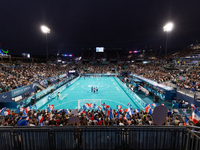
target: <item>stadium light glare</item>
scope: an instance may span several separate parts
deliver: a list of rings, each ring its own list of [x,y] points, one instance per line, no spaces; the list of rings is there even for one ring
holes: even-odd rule
[[[167,23],[163,28],[164,31],[166,32],[170,32],[172,30],[174,25],[172,24],[174,23],[169,22],[171,23]]]
[[[44,26],[41,26],[41,28],[42,32],[48,34],[46,33],[50,33],[50,29],[46,26],[42,25]]]

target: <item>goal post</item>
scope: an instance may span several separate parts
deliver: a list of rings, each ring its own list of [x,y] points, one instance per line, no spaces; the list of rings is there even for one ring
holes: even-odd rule
[[[84,105],[87,103],[90,104],[91,103],[96,104],[95,110],[96,109],[97,109],[99,105],[101,108],[101,99],[79,99],[78,102],[78,109],[79,109]]]

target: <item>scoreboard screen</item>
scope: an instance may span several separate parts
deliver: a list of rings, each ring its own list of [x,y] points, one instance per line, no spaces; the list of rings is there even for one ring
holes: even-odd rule
[[[28,58],[30,58],[30,54],[28,53],[22,53],[22,56]]]
[[[104,47],[96,47],[96,52],[104,52]]]

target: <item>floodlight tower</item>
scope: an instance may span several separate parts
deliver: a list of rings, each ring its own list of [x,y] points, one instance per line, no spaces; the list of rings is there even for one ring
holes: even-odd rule
[[[46,34],[46,43],[47,57],[47,61],[48,59],[48,48],[47,37],[47,33],[50,33],[50,29],[46,26],[42,25],[44,26],[41,26],[41,28],[42,32]]]
[[[171,30],[172,30],[174,25],[172,25],[174,24],[170,22],[166,24],[163,28],[164,32],[166,32],[166,43],[165,52],[165,56],[167,53],[167,45],[168,35]]]

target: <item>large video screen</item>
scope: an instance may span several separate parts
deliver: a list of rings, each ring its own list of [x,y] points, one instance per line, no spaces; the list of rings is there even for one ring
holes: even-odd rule
[[[28,53],[22,53],[22,56],[28,58],[30,58],[30,54]]]
[[[104,47],[96,47],[96,52],[104,52]]]

